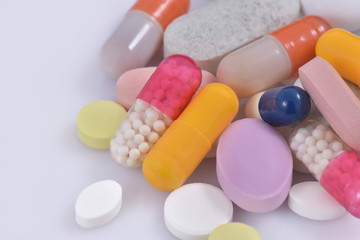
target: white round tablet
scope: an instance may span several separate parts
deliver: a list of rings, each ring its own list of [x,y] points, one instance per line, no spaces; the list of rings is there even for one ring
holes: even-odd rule
[[[112,180],[104,180],[95,183],[85,188],[79,195],[76,201],[75,209],[76,217],[76,221],[81,227],[88,228],[92,228],[96,227],[101,226],[111,221],[118,213],[121,207],[122,201],[122,189],[120,185],[116,182]]]
[[[232,220],[233,214],[233,206],[231,200],[226,196],[222,190],[212,185],[201,183],[193,183],[182,186],[171,193],[166,200],[164,208],[164,217],[165,223],[169,231],[175,236],[180,239],[206,240],[209,234],[217,227],[222,224],[228,223]]]
[[[299,183],[293,186],[290,191],[288,202],[289,208],[297,214],[306,218],[317,220],[330,220],[338,218],[344,215],[346,211],[332,196],[323,189],[319,182],[311,181],[309,182],[305,182]]]

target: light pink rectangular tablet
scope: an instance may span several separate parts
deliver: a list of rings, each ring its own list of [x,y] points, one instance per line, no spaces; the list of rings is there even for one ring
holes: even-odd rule
[[[299,76],[302,84],[311,97],[318,109],[341,139],[349,146],[358,151],[360,150],[360,101],[333,67],[325,60],[320,57],[316,57],[310,61],[299,69]]]

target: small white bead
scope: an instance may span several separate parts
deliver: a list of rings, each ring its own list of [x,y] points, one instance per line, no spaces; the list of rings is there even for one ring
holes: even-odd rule
[[[296,152],[296,158],[301,161],[302,161],[302,156],[303,158],[304,153],[300,152]]]
[[[137,112],[142,112],[146,110],[148,108],[149,104],[140,100],[141,101],[137,100],[135,104],[134,110]]]
[[[138,160],[130,158],[129,157],[126,161],[126,166],[129,167],[137,167],[139,163],[138,164]]]
[[[322,153],[323,158],[330,160],[331,160],[332,156],[333,156],[333,152],[329,149],[325,149]]]
[[[159,138],[159,137],[158,133],[154,132],[151,132],[147,137],[150,143],[155,143]]]
[[[305,136],[309,136],[310,134],[309,130],[305,128],[302,128],[298,129],[297,133],[300,133],[304,135]]]
[[[304,156],[303,154],[302,161],[304,164],[309,164],[309,163],[313,162],[313,157],[311,155],[307,154],[305,154]]]
[[[330,144],[330,148],[335,152],[338,152],[343,150],[343,146],[341,142],[337,141],[335,141]]]
[[[307,149],[307,153],[311,156],[315,156],[318,152],[318,149],[313,145],[311,147],[310,145]]]
[[[129,120],[127,120],[129,119],[125,120],[121,123],[120,129],[123,133],[124,132],[129,129],[131,129],[131,124]]]
[[[290,144],[290,146],[291,150],[296,151],[298,150],[299,144],[300,143],[296,142],[293,138]]]
[[[152,108],[148,108],[145,112],[146,116],[146,120],[148,120],[152,122],[156,121],[157,119],[158,121],[159,115],[159,114],[156,110]]]
[[[165,123],[161,120],[156,120],[153,124],[153,128],[156,132],[160,132],[159,133],[164,131],[166,126],[165,127]]]
[[[118,154],[121,156],[127,156],[129,152],[129,147],[125,146],[121,146],[118,150]]]
[[[143,124],[143,122],[141,120],[137,119],[133,121],[132,125],[133,129],[138,130]]]
[[[311,146],[315,144],[316,141],[314,137],[310,136],[309,136],[305,138],[305,143],[307,146]]]
[[[141,114],[138,112],[132,112],[131,114],[130,112],[129,119],[133,121],[137,120],[141,120]]]
[[[323,139],[325,134],[324,131],[323,131],[320,129],[316,129],[312,132],[312,136],[318,140]]]
[[[142,143],[138,146],[138,148],[142,153],[147,153],[150,149],[150,147],[148,143],[146,142],[144,142]]]
[[[305,140],[305,135],[300,133],[297,133],[294,138],[298,143],[303,143]]]
[[[162,118],[167,128],[168,127],[169,127],[173,121],[166,115],[164,114],[163,113]]]
[[[129,148],[136,148],[137,146],[137,145],[134,140],[128,140],[126,144]]]
[[[322,169],[326,169],[325,168],[329,163],[329,161],[328,160],[323,158],[324,159],[321,159],[320,163],[319,161],[319,165],[320,165]]]
[[[309,163],[311,164],[307,165],[308,169],[311,173],[315,173],[314,172],[316,165],[315,163]]]
[[[125,165],[126,161],[126,159],[129,157],[125,156],[122,156],[118,155],[118,157],[115,157],[116,162],[121,164],[124,165]]]
[[[134,142],[138,144],[142,143],[143,141],[144,143],[144,139],[145,139],[143,135],[139,134],[136,134],[134,137]]]
[[[135,131],[131,129],[129,129],[124,132],[124,137],[129,140],[134,138],[135,134]]]
[[[307,147],[306,144],[302,143],[304,144],[300,144],[298,148],[298,151],[304,153],[307,151]]]
[[[319,131],[325,132],[327,129],[324,125],[320,124],[318,125],[317,125],[316,129],[321,130]]]
[[[139,159],[141,154],[139,150],[135,148],[131,149],[129,153],[129,157],[132,159],[138,160]]]
[[[317,148],[320,152],[324,150],[328,147],[328,142],[322,139],[320,141],[319,139],[316,143],[316,146]]]
[[[331,142],[334,138],[335,137],[334,133],[330,130],[327,130],[325,133],[325,137],[324,138],[327,142]]]
[[[118,144],[123,145],[126,143],[126,140],[123,134],[119,134],[121,135],[117,135],[115,139]]]
[[[320,167],[322,166],[316,165],[315,165],[313,169],[313,172],[315,176],[314,177],[319,180],[323,171],[324,170]]]
[[[147,136],[150,134],[151,130],[151,129],[150,127],[146,125],[142,125],[139,129],[139,133],[146,137]]]
[[[321,161],[322,157],[323,157],[321,153],[319,153],[315,155],[314,160],[317,164],[318,163]]]

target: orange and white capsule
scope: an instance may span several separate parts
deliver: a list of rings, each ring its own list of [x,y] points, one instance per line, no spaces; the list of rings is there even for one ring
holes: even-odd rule
[[[162,41],[163,33],[167,26],[176,18],[188,12],[190,0],[138,0],[128,12],[118,28],[105,44],[102,49],[102,66],[107,75],[116,80],[120,75],[128,70],[145,66],[160,46]]]

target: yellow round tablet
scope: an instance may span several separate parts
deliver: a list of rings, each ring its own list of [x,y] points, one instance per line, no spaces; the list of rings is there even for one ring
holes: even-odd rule
[[[82,108],[79,113],[77,117],[78,135],[81,141],[86,145],[93,148],[100,149],[109,149],[111,139],[127,113],[125,109],[120,105],[112,101],[103,100],[99,100],[91,103]]]
[[[208,238],[208,240],[256,240],[261,240],[260,236],[255,229],[248,225],[242,223],[238,223],[235,222],[221,225],[211,232],[211,233]]]

